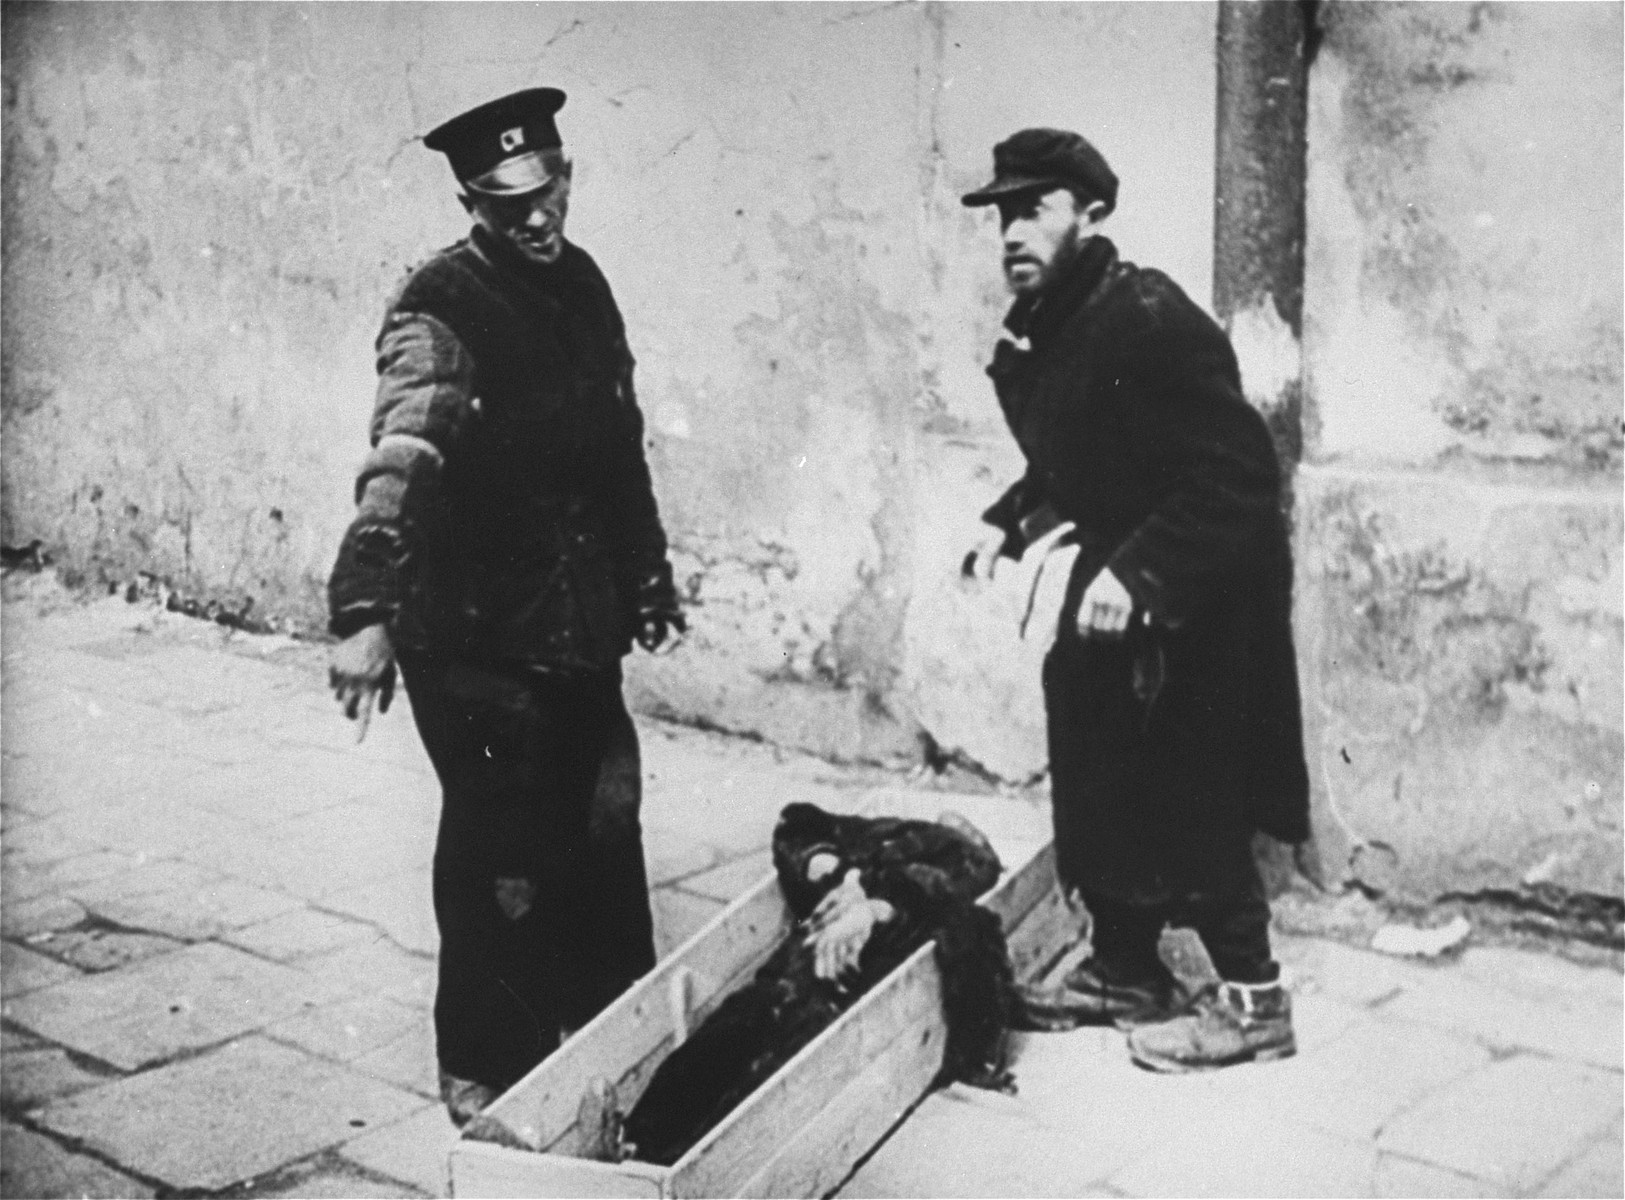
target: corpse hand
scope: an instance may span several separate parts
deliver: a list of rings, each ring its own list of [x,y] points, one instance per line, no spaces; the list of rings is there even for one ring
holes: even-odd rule
[[[386,627],[380,623],[367,626],[337,644],[331,652],[329,682],[347,718],[359,722],[357,742],[365,737],[375,701],[379,712],[387,712],[393,697],[396,673],[393,649]]]
[[[1080,603],[1077,616],[1077,628],[1081,637],[1115,638],[1122,636],[1128,625],[1133,607],[1133,597],[1109,568],[1103,568],[1085,590]]]
[[[822,900],[810,919],[811,930],[805,942],[814,948],[814,968],[816,977],[833,981],[855,968],[876,924],[889,920],[895,912],[886,901],[868,898],[858,881],[858,871],[848,871],[842,883]]]

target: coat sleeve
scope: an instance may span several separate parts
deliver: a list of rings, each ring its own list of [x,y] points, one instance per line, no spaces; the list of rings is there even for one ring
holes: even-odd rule
[[[1153,294],[1142,301],[1143,322],[1131,341],[1126,369],[1140,376],[1135,405],[1124,414],[1158,500],[1151,512],[1115,552],[1107,564],[1140,606],[1160,622],[1177,628],[1197,612],[1240,562],[1249,557],[1278,517],[1280,473],[1272,441],[1263,420],[1243,396],[1234,353],[1221,329],[1186,297]]]
[[[1024,476],[1009,487],[982,515],[982,520],[1005,534],[1000,555],[1020,560],[1028,545],[1042,537],[1060,523],[1060,518],[1047,496],[1042,480],[1030,467]],[[996,344],[993,360],[987,371],[1012,434],[1020,441],[1020,418],[1015,408],[1011,377],[1019,373],[1030,353],[1018,349],[1006,338]]]
[[[615,394],[617,409],[607,474],[612,489],[613,539],[620,586],[638,615],[676,615],[680,608],[667,555],[668,546],[655,497],[644,444],[645,425],[634,387],[635,361],[627,342],[619,313],[610,297],[608,302],[615,329],[617,374]]]
[[[474,364],[463,345],[444,324],[422,313],[391,315],[378,342],[378,391],[370,429],[371,449],[356,480],[357,512],[345,534],[329,582],[330,631],[346,637],[369,624],[391,622],[399,611],[425,539],[432,535],[444,462],[474,410]]]

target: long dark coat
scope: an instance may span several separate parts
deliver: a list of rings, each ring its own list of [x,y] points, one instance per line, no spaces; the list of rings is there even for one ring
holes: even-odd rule
[[[1290,842],[1308,837],[1307,779],[1290,617],[1292,569],[1276,453],[1263,419],[1244,399],[1235,355],[1223,331],[1164,274],[1120,261],[1111,242],[1097,236],[1037,302],[1017,301],[1005,323],[1030,349],[1002,340],[989,369],[1004,413],[1028,461],[1028,472],[985,515],[1008,535],[1005,552],[1013,555],[1059,520],[1075,521],[1080,551],[1044,676],[1059,869],[1066,885],[1136,903],[1191,901],[1231,894],[1251,877],[1250,839],[1255,828]],[[1099,571],[1108,566],[1135,599],[1130,632],[1120,640],[1082,639],[1075,630],[1079,598]]]

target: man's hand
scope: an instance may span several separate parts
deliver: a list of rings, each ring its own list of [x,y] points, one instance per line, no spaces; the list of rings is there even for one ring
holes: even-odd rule
[[[1077,614],[1077,628],[1081,637],[1115,638],[1122,636],[1128,625],[1133,607],[1132,595],[1109,569],[1104,567],[1084,591]]]
[[[966,556],[962,565],[962,574],[966,577],[989,583],[994,577],[1001,551],[1006,539],[1002,532],[994,532],[984,537]]]
[[[359,722],[357,741],[364,739],[370,721],[375,698],[379,712],[387,712],[393,697],[396,674],[393,649],[386,626],[373,623],[335,645],[330,656],[330,685],[347,718]]]
[[[809,920],[810,930],[805,942],[814,948],[816,977],[834,981],[856,966],[875,925],[891,919],[895,912],[888,902],[869,898],[863,890],[856,870],[850,870],[839,886],[824,897]]]

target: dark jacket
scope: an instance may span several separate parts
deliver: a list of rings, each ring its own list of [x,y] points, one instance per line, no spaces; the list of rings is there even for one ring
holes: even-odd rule
[[[357,481],[359,512],[347,533],[330,581],[331,626],[340,637],[381,619],[403,643],[432,645],[474,660],[573,669],[611,668],[628,650],[639,612],[676,609],[665,543],[642,446],[643,426],[632,385],[633,361],[610,288],[589,254],[567,242],[557,263],[542,267],[525,261],[477,228],[471,237],[436,255],[409,275],[389,304],[378,345],[379,390],[370,432],[374,448]]]
[[[1264,420],[1244,399],[1235,355],[1223,331],[1164,274],[1120,261],[1110,241],[1096,237],[1037,301],[1017,301],[1006,323],[1031,349],[1001,340],[989,370],[1002,408],[1028,463],[1026,474],[985,515],[1007,534],[1005,552],[1013,555],[1060,519],[1076,522],[1080,550],[1045,677],[1060,864],[1067,883],[1141,899],[1227,888],[1255,828],[1292,842],[1308,836],[1307,784],[1290,618],[1292,570],[1277,458]],[[1118,641],[1079,638],[1075,625],[1080,593],[1108,565],[1136,601],[1129,634]]]

